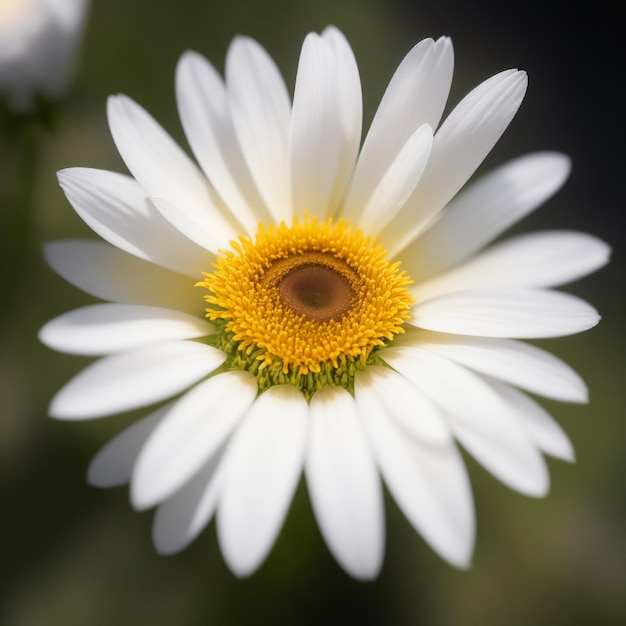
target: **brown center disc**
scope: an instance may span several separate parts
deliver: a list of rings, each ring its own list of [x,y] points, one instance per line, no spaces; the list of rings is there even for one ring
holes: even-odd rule
[[[347,278],[333,269],[324,265],[313,264],[303,264],[293,269],[283,276],[277,285],[281,298],[298,315],[304,315],[315,322],[326,322],[332,320],[339,320],[348,310],[354,295],[352,286]]]

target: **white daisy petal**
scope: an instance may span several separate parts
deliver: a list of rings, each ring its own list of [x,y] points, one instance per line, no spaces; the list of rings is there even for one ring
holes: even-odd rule
[[[446,36],[435,42],[431,39],[422,40],[406,56],[394,74],[379,106],[362,148],[342,215],[349,219],[354,219],[372,196],[401,151],[407,151],[407,142],[420,126],[427,124],[433,129],[437,127],[447,99],[451,83],[454,58],[451,41]],[[419,180],[419,174],[414,182],[413,189]]]
[[[382,400],[387,396],[381,392],[378,378],[382,369],[374,366],[357,374],[355,385],[355,396],[360,414],[364,419],[381,473],[396,502],[411,523],[431,546],[445,559],[457,567],[467,567],[474,544],[475,523],[472,493],[464,464],[452,440],[448,438],[433,445],[407,437],[387,412]]]
[[[503,399],[521,425],[527,432],[537,447],[544,453],[568,462],[573,462],[575,458],[573,447],[569,439],[559,424],[549,415],[547,411],[531,398],[518,390],[500,382],[488,379],[488,383]]]
[[[469,257],[551,197],[563,184],[570,172],[570,159],[560,153],[542,152],[528,155],[512,160],[480,178],[462,191],[448,203],[440,218],[417,239],[402,252],[403,266],[415,281],[436,275]]]
[[[338,114],[342,139],[341,152],[337,168],[334,196],[335,206],[334,217],[344,198],[353,173],[358,154],[361,141],[363,114],[362,94],[360,77],[356,60],[348,41],[340,30],[333,26],[327,26],[322,33],[322,37],[329,45],[335,60],[335,80],[338,102]]]
[[[291,215],[288,176],[288,142],[291,108],[289,94],[278,69],[265,50],[254,40],[244,37],[236,37],[229,48],[226,59],[226,81],[229,99],[229,107],[237,137],[256,185],[275,221],[289,219]]]
[[[248,372],[230,371],[214,376],[199,384],[178,400],[143,449],[134,469],[131,486],[131,501],[137,509],[149,508],[169,497],[197,472],[200,468],[221,446],[253,403],[257,390],[256,381]]]
[[[212,260],[221,248],[222,250],[225,243],[223,237],[213,229],[209,229],[198,220],[200,216],[181,210],[170,202],[163,198],[155,197],[151,197],[150,200],[162,217],[183,235],[192,242],[203,248],[207,251],[207,257]]]
[[[423,230],[426,225],[460,189],[474,172],[505,130],[519,108],[526,91],[527,79],[525,72],[509,70],[491,77],[469,93],[449,115],[436,133],[429,162],[416,190],[392,223],[381,233],[381,240],[392,257],[402,250]]]
[[[219,448],[196,474],[175,493],[160,503],[155,513],[152,530],[153,542],[158,553],[165,555],[175,554],[183,549],[193,541],[202,531],[210,521],[215,511],[221,487],[223,448]]]
[[[88,355],[100,355],[132,349],[153,343],[179,339],[191,339],[209,335],[214,332],[214,327],[208,322],[198,317],[169,309],[133,305],[111,304],[97,304],[70,311],[50,321],[40,330],[39,339],[47,346],[63,352]]]
[[[168,404],[128,427],[107,443],[96,455],[90,463],[87,474],[87,480],[91,485],[99,487],[116,487],[129,482],[137,458],[143,446],[158,424],[170,409],[172,404]]]
[[[199,266],[210,266],[215,258],[204,249],[196,246],[168,223],[151,203],[140,185],[132,178],[118,173],[86,168],[71,168],[58,172],[59,184],[78,215],[101,237],[115,246],[133,255],[177,272],[197,277]]]
[[[247,576],[254,572],[267,556],[281,528],[302,472],[308,427],[308,405],[303,395],[293,387],[283,385],[272,387],[262,394],[254,404],[229,445],[217,515],[217,532],[222,553],[232,572],[239,576]]]
[[[329,548],[342,567],[352,576],[359,579],[373,579],[378,573],[382,563],[384,544],[384,513],[381,487],[368,442],[361,425],[354,400],[344,389],[336,387],[327,387],[313,395],[310,405],[311,427],[309,446],[305,463],[305,474],[314,513],[323,536]]]
[[[500,415],[489,415],[481,423],[460,421],[454,423],[454,434],[464,448],[495,477],[510,488],[531,497],[544,497],[549,491],[549,476],[547,467],[543,458],[534,447],[530,447],[530,438],[519,438],[519,433],[515,433],[516,437],[512,437],[510,431],[514,427],[519,429],[519,424],[514,419],[508,407],[504,406]],[[532,456],[528,453],[533,450]]]
[[[446,295],[416,306],[410,323],[424,329],[450,333],[492,337],[538,338],[564,336],[586,330],[598,324],[599,316],[592,306],[572,295],[553,291],[525,288],[499,288],[467,291]]]
[[[209,184],[195,164],[156,121],[138,104],[126,96],[119,95],[109,97],[107,109],[110,129],[117,148],[128,169],[150,197],[162,198],[186,213],[215,239],[225,245],[238,234],[211,198],[211,190]]]
[[[571,367],[553,355],[535,346],[509,339],[473,337],[434,333],[418,334],[413,344],[427,349],[477,371],[543,396],[562,401],[587,403],[588,395],[585,383]]]
[[[447,424],[436,407],[413,385],[405,378],[389,368],[372,366],[367,368],[367,376],[362,379],[367,381],[367,397],[375,402],[385,414],[393,418],[403,431],[418,441],[428,444],[445,444],[451,440],[451,435]]]
[[[585,233],[562,231],[548,231],[529,234],[510,239],[487,250],[473,259],[454,269],[429,281],[417,285],[411,292],[416,301],[420,302],[462,289],[473,289],[485,287],[553,287],[573,281],[598,269],[608,262],[610,247],[598,238]]]
[[[53,417],[70,420],[95,418],[129,410],[161,401],[181,392],[218,367],[225,359],[224,353],[210,346],[188,341],[174,341],[152,345],[131,351],[106,356],[85,368],[65,385],[53,398],[49,410]]]
[[[292,197],[295,214],[301,216],[307,211],[321,219],[334,212],[344,195],[354,167],[360,140],[362,113],[360,81],[354,57],[343,36],[335,29],[328,29],[322,36],[312,33],[307,36],[302,48],[295,87],[290,138],[290,162]]]
[[[508,403],[477,375],[445,358],[420,348],[402,347],[385,350],[382,356],[386,362],[406,377],[448,415],[455,437],[488,471],[509,487],[531,496],[539,497],[545,495],[549,486],[549,477],[545,463],[528,434],[520,425],[513,415]]]
[[[189,143],[205,174],[249,236],[254,235],[259,221],[268,221],[270,215],[265,207],[251,176],[238,143],[230,114],[227,92],[222,78],[211,64],[200,54],[189,51],[182,55],[177,67],[176,78],[176,93],[178,107],[183,127]]]
[[[45,244],[44,255],[49,265],[61,276],[73,285],[95,297],[115,302],[169,308],[196,313],[202,310],[203,304],[202,297],[194,287],[190,278],[154,265],[126,253],[108,244],[93,240],[66,240]]]
[[[364,205],[353,205],[357,225],[367,232],[381,229],[392,220],[405,203],[417,185],[427,163],[431,151],[433,138],[431,126],[423,125],[416,130],[403,147]],[[344,213],[349,213],[350,205],[348,204]]]

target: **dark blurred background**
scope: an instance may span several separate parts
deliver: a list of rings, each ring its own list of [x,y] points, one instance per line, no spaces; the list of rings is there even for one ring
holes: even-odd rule
[[[36,164],[36,185],[31,188],[28,231],[13,257],[2,256],[4,292],[0,333],[0,498],[2,533],[0,623],[9,626],[268,624],[389,624],[393,625],[538,626],[553,624],[610,626],[626,623],[626,550],[624,325],[624,89],[623,20],[603,3],[461,1],[347,0],[341,1],[233,0],[229,3],[200,0],[93,0],[76,79],[57,116],[55,131],[43,135]],[[559,195],[515,229],[560,228],[586,230],[602,237],[615,248],[612,265],[566,289],[596,304],[604,319],[598,328],[581,335],[541,343],[574,366],[589,383],[591,402],[583,407],[544,402],[571,437],[578,457],[575,465],[549,460],[553,486],[546,500],[532,500],[506,489],[468,457],[477,508],[478,534],[472,570],[457,572],[434,555],[388,500],[387,558],[380,578],[369,585],[352,581],[338,567],[322,543],[302,484],[276,546],[259,572],[243,582],[229,573],[218,551],[213,523],[185,552],[173,557],[158,557],[150,541],[151,513],[132,512],[125,488],[103,491],[87,486],[84,476],[88,461],[101,446],[136,416],[127,415],[82,423],[57,422],[46,416],[47,404],[56,390],[88,361],[53,353],[36,342],[37,329],[54,315],[91,301],[45,267],[40,251],[41,242],[73,236],[93,236],[72,211],[56,184],[55,171],[77,165],[124,171],[105,124],[106,95],[125,92],[145,106],[185,146],[173,99],[174,66],[187,47],[204,53],[221,69],[229,41],[237,32],[253,36],[273,54],[292,88],[301,43],[307,31],[318,31],[331,22],[343,30],[355,50],[364,88],[366,127],[394,69],[413,44],[427,36],[451,35],[455,46],[456,70],[449,106],[486,77],[512,66],[528,70],[530,88],[518,115],[482,169],[529,151],[548,149],[569,153],[574,161],[573,175]],[[0,210],[18,196],[20,156],[15,142],[0,136]]]

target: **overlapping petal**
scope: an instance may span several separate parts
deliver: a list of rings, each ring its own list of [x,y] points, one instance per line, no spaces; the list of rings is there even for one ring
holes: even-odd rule
[[[102,358],[84,369],[67,383],[53,398],[49,411],[52,416],[62,419],[87,419],[105,416],[149,405],[166,399],[186,389],[217,368],[225,359],[224,353],[208,345],[186,341],[173,341],[153,344],[135,350],[113,354]]]
[[[121,250],[176,272],[198,278],[198,267],[209,266],[215,257],[205,249],[195,245],[190,239],[184,236],[164,218],[151,202],[143,188],[132,178],[118,173],[86,168],[70,168],[58,173],[59,182],[66,196],[79,216],[101,237]]]
[[[281,385],[270,388],[256,401],[234,436],[227,453],[217,516],[217,529],[221,550],[232,571],[239,576],[247,576],[257,569],[271,548],[281,528],[302,472],[308,432],[308,406],[302,394],[291,386]]]
[[[395,216],[401,209],[419,182],[431,152],[433,136],[431,127],[425,124],[421,126],[410,136],[376,186],[372,189],[369,197],[355,199],[355,192],[349,196],[347,201],[353,204],[347,204],[342,212],[344,217],[354,212],[354,222],[366,232],[379,230],[392,221]]]
[[[562,186],[570,171],[570,159],[559,153],[543,152],[523,156],[513,160],[484,175],[461,191],[446,205],[445,209],[425,232],[405,249],[402,254],[403,265],[416,283],[442,272],[468,258],[544,202]]]
[[[443,445],[451,442],[451,434],[448,426],[437,407],[416,387],[410,383],[407,379],[391,369],[377,366],[367,367],[367,377],[364,373],[358,380],[365,381],[359,388],[363,388],[367,398],[379,407],[385,415],[394,420],[396,424],[406,435],[424,444]],[[356,394],[360,407],[363,403],[363,400]]]
[[[305,474],[314,514],[327,545],[337,560],[348,573],[359,579],[371,579],[377,575],[381,567],[384,548],[384,520],[382,491],[373,456],[354,400],[343,388],[327,387],[314,395],[310,404],[310,434],[305,464]]]
[[[510,487],[528,495],[544,496],[550,483],[545,462],[528,434],[514,417],[503,397],[499,395],[477,375],[443,357],[419,348],[399,347],[385,350],[384,359],[419,388],[448,416],[450,425],[455,436],[468,451],[495,476]]]
[[[419,437],[409,437],[396,421],[390,396],[381,389],[379,377],[384,375],[384,369],[373,366],[357,375],[355,385],[355,396],[359,412],[367,428],[369,439],[384,480],[401,510],[434,550],[451,563],[459,567],[467,567],[473,549],[475,528],[473,501],[468,478],[463,462],[451,438],[447,437],[435,442]],[[418,421],[424,413],[416,411],[414,418]],[[409,404],[404,411],[413,409]]]
[[[522,427],[526,430],[537,447],[544,453],[568,462],[574,462],[574,451],[571,442],[561,427],[548,413],[544,408],[527,395],[512,387],[492,379],[487,379],[489,384],[502,398],[506,402],[508,410],[517,418]]]
[[[209,335],[214,332],[214,327],[207,321],[192,315],[169,309],[133,305],[111,304],[99,304],[85,307],[66,313],[48,322],[40,331],[39,337],[42,342],[50,347],[63,352],[88,355],[100,355],[132,349],[153,343],[173,340],[192,339]]]
[[[524,389],[533,393],[557,400],[571,402],[586,402],[588,397],[586,385],[580,376],[568,365],[547,351],[532,345],[511,339],[472,337],[442,333],[409,333],[401,339],[402,344],[425,348],[481,373],[488,375]]]
[[[155,547],[160,554],[173,554],[182,550],[197,537],[214,515],[221,486],[222,467],[221,463],[225,446],[221,446],[209,458],[199,471],[178,490],[159,504],[154,517],[152,531],[152,536]]]
[[[348,219],[356,219],[362,209],[374,195],[390,168],[402,152],[408,153],[407,143],[420,127],[426,124],[432,129],[437,128],[446,103],[452,79],[454,61],[452,43],[446,36],[434,42],[431,38],[421,41],[406,55],[393,76],[378,108],[359,155],[348,196],[341,214]],[[410,193],[418,183],[423,168],[416,167],[417,175]],[[384,223],[376,226],[382,229]],[[403,205],[407,198],[402,198]]]
[[[109,98],[107,110],[110,130],[117,148],[127,167],[149,197],[163,199],[184,213],[205,232],[212,242],[210,250],[215,253],[237,235],[237,230],[228,218],[228,214],[220,209],[212,195],[210,185],[199,169],[166,132],[142,107],[126,96],[118,95]]]
[[[416,301],[420,302],[460,290],[501,287],[555,287],[570,282],[595,271],[608,262],[611,247],[598,238],[585,233],[562,231],[548,231],[519,236],[494,246],[456,268],[428,281],[420,283],[411,292]]]
[[[85,292],[100,299],[119,303],[168,308],[197,314],[202,308],[203,303],[198,291],[193,289],[193,281],[188,277],[154,265],[103,242],[94,240],[64,240],[45,244],[44,255],[49,265],[63,278]]]
[[[171,405],[168,404],[139,420],[121,432],[104,446],[99,451],[90,463],[87,474],[87,479],[90,484],[99,487],[114,487],[128,483],[131,479],[132,471],[141,450],[158,424],[168,412]]]
[[[176,91],[178,110],[187,139],[204,173],[248,235],[253,236],[260,221],[268,221],[270,216],[252,178],[238,141],[231,117],[228,96],[224,82],[213,66],[200,54],[189,51],[182,55],[176,70]]]
[[[462,187],[494,146],[516,113],[524,97],[527,85],[527,76],[523,71],[507,70],[488,79],[467,95],[448,116],[435,135],[432,152],[427,167],[414,193],[393,221],[381,234],[381,240],[391,255],[396,256],[421,232],[429,222]]]
[[[292,214],[288,169],[288,149],[291,112],[291,104],[288,92],[282,77],[274,62],[264,49],[252,39],[240,36],[235,38],[229,48],[226,59],[226,79],[229,108],[236,135],[255,183],[268,209],[276,221],[288,220]]]
[[[239,371],[220,374],[198,384],[175,404],[150,438],[140,455],[134,470],[131,485],[131,500],[137,509],[148,508],[168,498],[190,479],[222,446],[255,400],[256,384],[251,374]]]
[[[291,199],[294,213],[302,217],[307,211],[321,219],[329,215],[335,214],[344,196],[354,168],[361,137],[362,105],[360,80],[354,56],[343,35],[336,28],[329,28],[321,35],[312,33],[307,36],[303,45],[297,75],[291,121],[290,144]]]
[[[596,325],[601,318],[593,307],[579,298],[565,293],[540,289],[505,287],[496,289],[476,289],[445,295],[415,306],[411,323],[421,328],[442,332],[475,336],[494,337],[534,338],[558,337],[584,331]]]

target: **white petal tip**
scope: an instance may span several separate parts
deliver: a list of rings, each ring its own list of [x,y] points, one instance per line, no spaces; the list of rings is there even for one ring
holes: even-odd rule
[[[135,476],[132,477],[129,494],[131,506],[137,511],[142,511],[151,508],[164,498],[159,498],[155,497],[153,491],[148,484],[147,486],[136,484],[139,482]]]
[[[139,105],[129,97],[124,94],[111,94],[107,99],[107,113],[110,126],[113,122],[113,118],[121,113],[123,108],[128,107],[132,107],[139,108]]]
[[[57,394],[50,404],[48,410],[48,415],[54,419],[71,421],[76,420],[88,419],[92,417],[99,417],[96,415],[86,415],[72,403],[67,401],[62,395]]]
[[[245,542],[241,543],[234,543],[223,529],[223,523],[220,522],[220,516],[218,512],[216,524],[218,540],[223,558],[229,569],[236,577],[242,579],[253,575],[265,560],[268,553],[267,549],[259,550],[254,548]]]
[[[356,580],[363,582],[370,582],[375,580],[379,577],[382,567],[382,557],[374,562],[369,563],[355,564],[340,563],[341,566],[347,574]]]
[[[535,485],[528,484],[521,488],[517,487],[516,490],[526,496],[533,498],[540,499],[544,498],[548,495],[550,488],[550,481],[548,476],[546,476],[545,480],[539,481]]]
[[[471,569],[475,542],[475,535],[474,526],[472,526],[471,532],[468,536],[451,538],[446,542],[440,542],[438,545],[430,544],[431,549],[441,558],[454,568],[465,571]]]
[[[598,313],[590,313],[587,318],[587,322],[588,324],[587,328],[583,328],[583,330],[587,330],[592,328],[596,326],[601,320],[601,315]]]
[[[194,50],[188,49],[181,54],[178,60],[176,68],[176,79],[180,81],[181,75],[187,72],[193,72],[194,67],[196,67],[200,64],[203,65],[208,64],[207,59],[200,53]]]
[[[380,542],[380,549],[375,551],[363,546],[360,553],[351,555],[338,553],[336,549],[332,550],[334,556],[338,563],[346,573],[356,580],[364,582],[373,581],[377,579],[381,571],[384,558],[384,538]]]
[[[449,558],[445,559],[448,563],[448,564],[457,569],[465,572],[470,570],[473,566],[473,560],[472,562],[473,555],[471,552],[470,554],[461,556],[454,558]]]
[[[199,53],[193,50],[189,49],[183,51],[179,58],[178,63],[179,65],[184,62],[187,62],[193,59],[201,56]]]
[[[152,541],[156,552],[161,556],[172,556],[182,551],[187,545],[182,545],[169,541],[167,537],[164,537],[153,531]]]
[[[98,488],[106,488],[110,486],[103,481],[102,481],[98,472],[94,470],[93,465],[91,463],[87,470],[86,477],[86,482],[91,486]]]
[[[86,476],[86,482],[91,486],[102,489],[122,486],[128,482],[127,477],[122,475],[119,470],[120,459],[112,459],[110,455],[102,455],[107,448],[105,447],[92,459],[87,469]],[[111,466],[114,462],[115,466]]]
[[[107,101],[107,109],[109,109],[113,106],[115,106],[116,102],[123,96],[120,94],[112,94],[108,96]]]
[[[343,38],[345,38],[342,32],[335,26],[331,24],[331,25],[326,26],[322,31],[323,36],[324,35],[328,33],[332,33],[340,35]]]
[[[48,322],[38,331],[37,336],[38,341],[43,344],[47,347],[51,347],[49,344],[48,333],[49,335],[49,326],[50,322]]]
[[[360,580],[366,582],[375,580],[379,577],[382,566],[382,562],[370,569],[360,572],[358,576],[355,577]]]
[[[228,555],[223,552],[223,558],[233,575],[240,579],[244,579],[249,577],[257,571],[261,564],[262,563],[255,560],[245,559],[240,560],[232,555]]]
[[[568,397],[566,401],[578,404],[589,404],[589,395],[588,390],[585,384],[581,381],[581,385],[576,396]]]
[[[572,160],[570,156],[566,154],[558,152],[546,152],[544,156],[551,158],[553,161],[553,165],[557,167],[561,167],[564,171],[564,177],[565,179],[570,172],[572,167]]]

